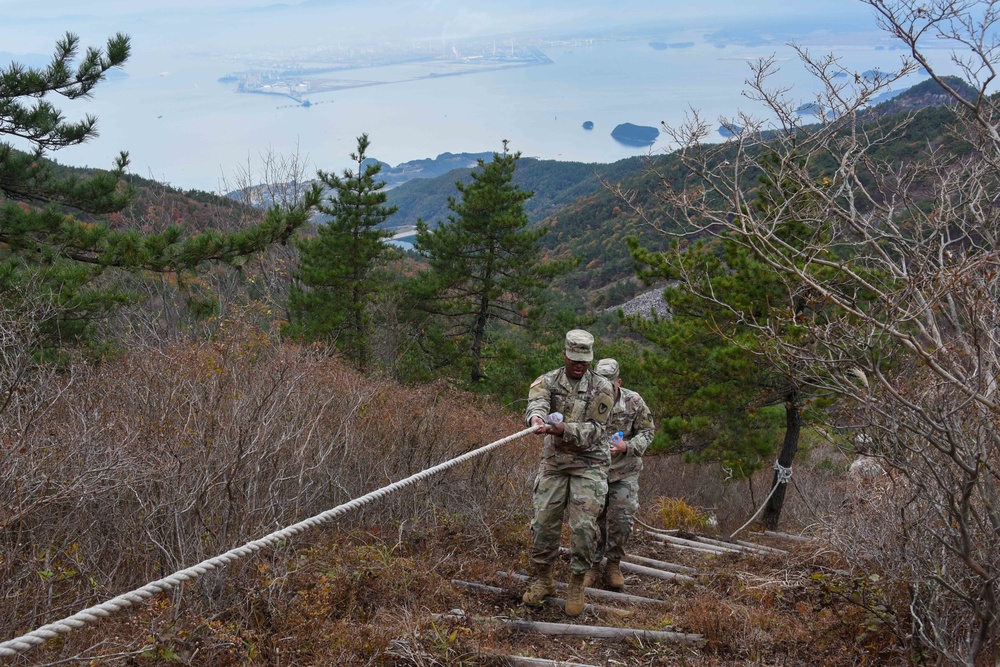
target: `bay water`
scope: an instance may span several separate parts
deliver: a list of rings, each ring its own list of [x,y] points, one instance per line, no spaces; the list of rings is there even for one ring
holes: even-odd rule
[[[809,103],[819,88],[788,47],[717,46],[694,38],[692,46],[654,49],[647,39],[568,40],[539,46],[553,63],[461,75],[408,80],[414,73],[409,65],[352,70],[336,76],[386,83],[308,95],[308,108],[282,96],[235,92],[235,85],[218,79],[246,67],[245,56],[209,52],[186,54],[136,50],[123,75],[101,84],[87,102],[62,103],[68,117],[92,114],[99,118],[100,137],[89,143],[52,154],[57,161],[78,166],[109,167],[118,151],[128,150],[132,172],[185,189],[219,190],[241,170],[254,172],[267,154],[288,155],[298,151],[313,169],[339,170],[349,165],[348,154],[355,150],[358,135],[368,133],[372,144],[368,154],[392,165],[445,153],[499,151],[506,139],[512,151],[544,159],[605,163],[632,156],[672,150],[665,134],[649,147],[625,146],[609,135],[620,122],[659,127],[661,121],[677,125],[694,109],[713,124],[741,110],[757,114],[764,111],[742,95],[753,59],[775,55],[782,68],[773,83],[790,87],[790,97]],[[894,68],[900,56],[874,44],[818,45],[836,50],[845,65],[859,71]],[[913,85],[924,78],[916,75],[899,85]],[[586,120],[595,125],[590,131],[581,127]]]

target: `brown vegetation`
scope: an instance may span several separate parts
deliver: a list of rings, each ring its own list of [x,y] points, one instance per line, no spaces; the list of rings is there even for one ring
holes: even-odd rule
[[[141,347],[96,364],[82,362],[19,386],[0,426],[0,483],[6,491],[0,509],[0,579],[5,603],[0,609],[0,630],[5,641],[521,429],[520,418],[440,384],[412,388],[361,375],[317,349],[284,346],[237,322],[227,322],[214,342]],[[500,665],[499,655],[528,655],[593,664],[749,665],[754,664],[853,664],[874,659],[902,664],[906,647],[892,623],[906,616],[893,586],[839,572],[842,564],[831,549],[808,544],[787,556],[713,557],[671,549],[637,534],[634,553],[699,568],[701,583],[690,586],[628,574],[629,592],[669,601],[662,609],[621,606],[630,616],[597,611],[581,619],[589,624],[701,633],[708,643],[700,648],[625,640],[543,637],[470,621],[434,618],[458,607],[473,615],[565,622],[559,607],[529,610],[519,603],[520,584],[511,584],[496,573],[523,566],[537,443],[530,437],[349,514],[334,524],[242,561],[25,653],[8,664],[55,663],[237,665]],[[759,499],[703,468],[682,467],[675,458],[651,458],[643,475],[642,520],[662,527],[670,497],[717,512],[724,527],[749,517]],[[837,480],[847,461],[831,449],[820,467],[795,473],[814,501]],[[818,508],[801,503],[793,493],[786,514],[788,525],[806,525]],[[453,578],[508,588],[503,595],[472,594],[450,585]]]

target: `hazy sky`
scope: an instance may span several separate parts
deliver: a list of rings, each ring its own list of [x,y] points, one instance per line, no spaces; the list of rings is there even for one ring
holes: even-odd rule
[[[543,15],[550,12],[599,12],[606,15],[625,16],[632,12],[649,10],[682,18],[712,15],[742,16],[784,14],[840,16],[854,5],[863,15],[868,11],[860,0],[812,2],[790,2],[786,0],[713,0],[707,4],[675,0],[626,0],[620,3],[610,3],[605,0],[547,0],[543,2],[520,0],[461,2],[454,0],[286,0],[279,2],[268,0],[113,0],[90,0],[84,4],[76,0],[0,0],[0,10],[12,17],[55,18],[74,16],[116,16],[155,13],[163,10],[196,12],[269,7],[362,7],[371,14],[391,14],[401,6],[429,13],[467,11],[494,15],[531,14]]]
[[[709,28],[723,24],[745,23],[772,24],[781,29],[798,26],[801,30],[872,30],[871,10],[859,0],[823,0],[817,3],[800,0],[715,0],[699,3],[676,0],[625,0],[616,3],[605,0],[505,0],[501,2],[470,2],[466,0],[288,0],[278,3],[265,0],[113,0],[0,0],[0,50],[11,52],[35,50],[45,47],[59,30],[89,33],[91,29],[122,30],[135,34],[169,34],[177,38],[200,40],[219,30],[230,32],[244,30],[257,35],[261,16],[271,23],[269,36],[277,42],[331,39],[383,40],[405,38],[478,36],[511,33],[575,31],[615,26],[638,27],[654,25],[682,28]]]
[[[459,40],[471,37],[575,37],[602,30],[659,31],[658,38],[670,41],[688,41],[694,34],[729,30],[756,33],[762,41],[781,47],[791,41],[837,45],[867,43],[879,38],[870,7],[859,0],[713,0],[699,3],[686,0],[506,0],[495,2],[458,0],[178,0],[0,0],[0,63],[19,56],[29,64],[40,64],[39,56],[51,54],[54,41],[68,30],[79,35],[84,45],[100,45],[119,30],[133,37],[133,67],[146,56],[167,54],[271,52],[282,49],[306,49],[340,43],[391,43],[406,40]]]

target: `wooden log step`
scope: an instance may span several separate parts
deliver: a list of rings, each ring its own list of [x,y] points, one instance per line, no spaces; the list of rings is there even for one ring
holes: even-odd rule
[[[649,526],[645,526],[645,524],[641,524],[645,527],[646,532],[653,534],[666,535],[674,536],[679,532],[679,529],[662,529]]]
[[[759,550],[765,553],[769,553],[777,555],[789,555],[788,551],[768,546],[741,540],[737,540],[736,543]]]
[[[697,575],[701,573],[695,568],[644,557],[627,554],[625,557],[626,560],[651,567],[691,575]]]
[[[737,545],[716,544],[707,542],[700,539],[694,540],[672,536],[665,536],[663,540],[670,543],[706,549],[715,550],[721,553],[739,553],[745,550]]]
[[[469,582],[453,579],[450,583],[458,588],[473,592],[483,592],[497,594],[503,594],[511,592],[507,589],[474,582]],[[597,604],[585,603],[585,610],[590,609],[594,611],[609,613],[620,616],[631,616],[633,612],[603,605]],[[548,604],[565,608],[565,599],[549,597],[544,602]]]
[[[488,623],[497,623],[514,630],[535,632],[552,636],[572,636],[609,639],[638,639],[644,641],[665,641],[690,645],[704,645],[704,635],[669,631],[659,631],[631,628],[618,628],[614,627],[518,620],[494,617],[475,617],[462,614],[433,614],[434,619],[450,618],[469,621]]]
[[[607,591],[600,589],[590,588],[586,588],[585,591],[591,598],[620,601],[639,604],[645,604],[659,606],[668,606],[668,602],[662,600],[627,594],[614,591]],[[513,579],[519,581],[526,582],[530,580],[530,576],[514,572],[497,571],[497,577]],[[557,589],[562,590],[568,589],[567,583],[557,582],[556,585]]]
[[[783,532],[769,531],[765,530],[762,534],[766,536],[798,542],[805,543],[811,542],[812,539],[803,536],[784,533]]]
[[[624,571],[644,576],[677,581],[681,582],[692,583],[696,581],[693,577],[682,573],[671,572],[648,566],[622,561],[619,567]]]
[[[493,656],[505,661],[504,664],[512,665],[510,667],[601,667],[596,665],[588,665],[581,663],[560,661],[520,656],[506,655]]]
[[[746,551],[762,554],[768,554],[773,552],[786,553],[779,550],[761,546],[753,543],[736,540],[732,542],[728,542],[717,540],[699,535],[695,538],[699,542],[703,542],[712,545],[733,548],[739,551],[748,552]]]
[[[722,549],[715,548],[710,545],[695,546],[678,543],[666,540],[664,536],[652,536],[652,539],[660,544],[669,546],[681,550],[686,550],[708,555],[717,556],[722,555],[725,553]]]

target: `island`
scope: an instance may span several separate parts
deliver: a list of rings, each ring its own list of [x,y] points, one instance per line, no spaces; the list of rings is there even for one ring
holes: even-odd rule
[[[582,125],[583,129],[587,130],[591,130],[595,127],[593,122],[588,120],[589,121],[585,121]]]
[[[649,42],[649,46],[655,50],[681,49],[692,48],[696,44],[693,42],[678,42],[670,43],[658,41]]]
[[[736,136],[742,133],[743,129],[742,126],[736,125],[720,125],[718,129],[718,133],[723,137],[728,138]]]
[[[659,135],[659,129],[649,126],[641,126],[630,123],[624,123],[616,126],[611,133],[611,136],[620,143],[631,146],[648,146],[653,144]]]
[[[795,111],[796,114],[801,115],[814,115],[822,117],[826,114],[825,110],[821,105],[814,103],[802,103]]]

